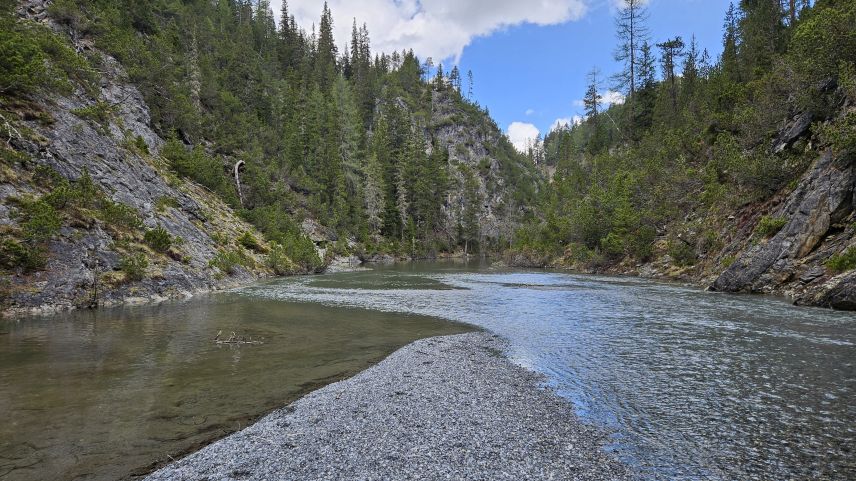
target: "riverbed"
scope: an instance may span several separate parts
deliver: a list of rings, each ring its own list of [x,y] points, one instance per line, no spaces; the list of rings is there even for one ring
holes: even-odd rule
[[[0,479],[116,479],[118,474],[141,473],[192,448],[245,426],[250,420],[286,404],[308,390],[360,370],[415,339],[470,330],[449,320],[480,326],[509,339],[508,354],[514,362],[544,374],[548,383],[570,402],[580,420],[611,433],[607,449],[647,480],[816,479],[847,480],[856,478],[856,315],[794,306],[781,299],[708,293],[692,287],[627,278],[574,275],[560,272],[505,269],[476,264],[415,263],[356,272],[283,279],[179,304],[80,313],[3,324],[0,333],[0,407],[14,421],[0,428]],[[220,330],[262,340],[263,345],[217,346],[211,339]]]

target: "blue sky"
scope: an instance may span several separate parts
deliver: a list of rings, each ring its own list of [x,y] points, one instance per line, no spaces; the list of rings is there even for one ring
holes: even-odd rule
[[[474,72],[475,99],[487,109],[505,131],[514,122],[532,124],[544,135],[556,120],[582,114],[582,108],[574,103],[583,97],[586,86],[586,75],[596,65],[606,76],[620,70],[620,65],[612,59],[616,41],[613,24],[614,11],[605,1],[593,9],[583,19],[554,26],[525,25],[509,28],[486,37],[475,39],[472,44],[464,49],[460,65],[464,72],[470,69]],[[714,59],[720,54],[723,18],[729,2],[725,0],[653,0],[649,6],[651,37],[656,42],[680,34],[687,42],[694,33],[701,48],[707,48]]]
[[[536,130],[544,135],[558,119],[571,119],[583,109],[574,103],[581,99],[586,86],[586,75],[595,65],[607,76],[621,68],[612,58],[616,43],[614,23],[615,7],[619,0],[328,0],[335,22],[334,27],[337,43],[343,46],[349,41],[352,19],[368,24],[374,51],[390,51],[412,48],[420,58],[446,59],[443,64],[449,67],[457,61],[462,72],[472,69],[475,79],[475,100],[486,107],[504,130],[514,125],[509,136],[519,144],[523,134],[530,135]],[[687,42],[694,33],[701,49],[707,48],[714,59],[721,51],[722,24],[730,0],[648,0],[649,27],[653,44],[680,34]],[[288,0],[289,9],[303,28],[309,30],[320,16],[323,0]],[[278,13],[282,0],[271,0],[272,6]]]

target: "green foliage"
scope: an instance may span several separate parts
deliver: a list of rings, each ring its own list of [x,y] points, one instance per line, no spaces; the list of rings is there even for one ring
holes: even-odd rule
[[[697,260],[697,255],[693,246],[682,239],[676,239],[670,241],[668,245],[668,253],[672,258],[675,264],[680,267],[685,267],[694,265]]]
[[[760,220],[756,229],[756,233],[763,238],[768,238],[772,237],[776,234],[786,225],[788,221],[786,218],[765,216]]]
[[[132,254],[121,257],[119,267],[121,271],[125,273],[126,280],[130,281],[139,282],[145,278],[147,269],[149,264],[147,256],[143,253],[136,254]]]
[[[108,226],[112,228],[131,231],[136,231],[143,228],[143,222],[136,210],[124,204],[104,199],[101,204],[101,207],[98,213],[99,218]]]
[[[242,267],[250,269],[255,267],[255,262],[242,248],[236,248],[232,249],[224,249],[219,251],[209,262],[209,266],[217,269],[221,272],[230,275],[235,275],[238,271],[238,267]]]
[[[80,56],[62,39],[45,26],[17,18],[9,5],[1,5],[0,10],[0,94],[20,96],[34,93],[39,89],[49,88],[64,93],[69,93],[72,89],[71,79],[88,90],[93,88],[93,74],[86,60]]]
[[[260,253],[264,253],[266,249],[264,247],[250,232],[246,231],[239,236],[237,240],[240,245],[249,250],[254,251]]]
[[[53,236],[57,234],[62,224],[62,216],[51,204],[42,199],[25,203],[22,209],[22,219],[21,226],[26,240],[35,243],[41,243],[50,240]]]
[[[145,243],[151,247],[155,251],[161,253],[167,253],[175,241],[168,231],[160,225],[145,232],[144,237]]]
[[[850,247],[844,252],[838,255],[831,257],[825,264],[832,272],[840,273],[856,269],[856,247]]]
[[[6,269],[10,270],[21,269],[25,272],[30,272],[40,270],[44,268],[47,262],[46,250],[41,245],[32,245],[9,238],[5,238],[0,243],[0,269]]]
[[[110,122],[115,112],[115,107],[108,102],[99,100],[93,104],[85,107],[71,110],[73,114],[96,125],[101,132],[106,132]]]
[[[155,203],[155,210],[160,213],[166,212],[168,209],[181,207],[178,200],[172,197],[168,196],[162,196],[157,199]]]
[[[298,268],[288,255],[285,247],[277,243],[271,243],[271,247],[267,259],[268,266],[278,275],[282,276],[292,274],[298,271]]]
[[[38,44],[27,29],[19,27],[11,28],[15,25],[12,21],[6,20],[0,23],[0,93],[28,93],[39,87],[47,74],[45,64],[46,60],[44,52],[40,49]]]

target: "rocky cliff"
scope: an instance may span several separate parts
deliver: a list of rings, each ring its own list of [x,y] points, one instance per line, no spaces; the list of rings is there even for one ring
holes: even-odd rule
[[[835,154],[825,150],[791,192],[783,196],[784,201],[770,209],[769,215],[786,221],[782,227],[772,238],[745,246],[735,243],[725,249],[723,255],[737,255],[736,261],[713,282],[712,289],[719,291],[773,293],[791,297],[798,303],[843,309],[856,310],[856,276],[853,272],[837,273],[827,264],[834,256],[840,255],[856,245],[856,160],[851,153]]]
[[[158,154],[164,142],[150,127],[149,111],[139,91],[129,83],[121,65],[110,57],[90,49],[86,42],[77,41],[73,48],[99,58],[100,69],[95,89],[76,84],[70,95],[42,94],[23,100],[2,100],[3,130],[8,136],[0,169],[0,229],[3,235],[3,268],[0,272],[0,306],[5,312],[38,311],[187,296],[196,292],[227,287],[269,275],[262,242],[252,250],[240,244],[237,239],[260,239],[259,234],[207,189],[171,174]],[[33,2],[23,5],[21,14],[57,30],[44,13],[44,2]],[[35,249],[43,249],[43,266],[29,269],[21,259],[31,259]],[[37,242],[32,232],[45,224],[56,228],[48,238]]]

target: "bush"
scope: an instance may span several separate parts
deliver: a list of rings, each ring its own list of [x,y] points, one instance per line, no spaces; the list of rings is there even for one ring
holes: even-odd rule
[[[59,230],[62,225],[62,218],[55,208],[44,200],[40,200],[26,204],[23,208],[23,221],[22,226],[26,240],[35,243],[45,242],[53,237]]]
[[[209,262],[209,266],[229,275],[233,275],[237,273],[237,267],[241,266],[247,268],[251,268],[255,267],[255,262],[243,249],[230,249],[228,250],[222,250],[215,255]]]
[[[694,265],[697,259],[697,256],[693,247],[682,240],[678,239],[669,242],[668,249],[668,253],[674,261],[675,265],[681,267],[685,267]]]
[[[285,247],[277,243],[271,243],[271,247],[267,259],[268,266],[278,275],[282,276],[291,274],[297,271],[297,267],[291,259],[287,255]]]
[[[856,269],[856,247],[850,247],[843,253],[832,257],[825,263],[826,267],[837,273],[845,272],[851,270]]]
[[[42,84],[47,75],[46,66],[46,57],[33,37],[28,30],[22,28],[10,19],[3,19],[0,23],[0,92],[15,94],[16,93],[28,93],[33,91]],[[0,12],[1,16],[6,12]]]
[[[105,199],[102,203],[101,208],[98,215],[107,225],[113,228],[132,230],[140,230],[143,226],[142,220],[136,210],[124,204]]]
[[[115,108],[110,103],[103,101],[99,101],[86,107],[70,110],[73,114],[81,118],[99,126],[101,131],[105,132],[114,113]]]
[[[16,269],[21,268],[26,272],[36,271],[44,268],[47,261],[46,251],[43,247],[26,245],[11,239],[4,239],[0,245],[0,268],[7,269]]]
[[[158,253],[165,253],[172,247],[174,240],[167,230],[160,225],[145,232],[144,239],[145,243]]]
[[[179,201],[172,197],[166,196],[162,196],[157,199],[155,203],[155,210],[161,213],[165,212],[168,208],[176,208],[180,207]]]
[[[770,238],[777,234],[788,222],[786,218],[765,216],[760,220],[756,229],[757,234],[763,238]]]
[[[123,256],[120,261],[119,267],[125,274],[127,280],[137,282],[142,280],[145,278],[146,270],[148,267],[148,260],[145,254],[139,253],[140,254]]]
[[[254,236],[249,232],[244,232],[237,240],[239,244],[248,249],[260,253],[264,253],[266,250]]]

